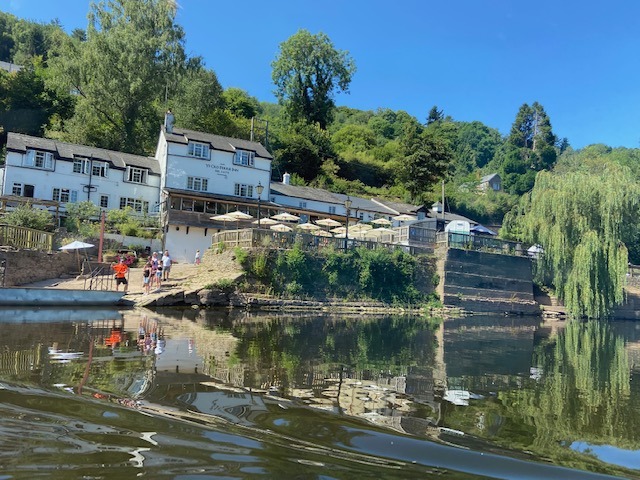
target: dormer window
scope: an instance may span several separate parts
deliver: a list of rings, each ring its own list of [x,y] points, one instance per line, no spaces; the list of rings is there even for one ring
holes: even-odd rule
[[[195,142],[188,142],[188,155],[194,157],[205,159],[209,159],[209,145],[207,144]]]
[[[147,169],[135,167],[128,166],[125,172],[125,181],[135,183],[146,184],[147,182],[148,173]]]
[[[254,161],[255,153],[250,151],[242,150],[236,150],[233,163],[239,165],[254,167]]]
[[[109,167],[107,162],[99,161],[92,161],[91,168],[92,176],[96,176],[101,177],[108,178]]]
[[[54,161],[52,153],[35,150],[27,150],[26,154],[23,161],[23,166],[47,170],[54,170]]]

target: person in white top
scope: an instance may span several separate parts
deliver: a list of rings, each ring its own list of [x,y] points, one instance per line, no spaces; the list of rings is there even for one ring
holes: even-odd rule
[[[164,254],[162,257],[163,280],[168,281],[171,268],[172,263],[173,263],[168,251],[169,250],[165,250]]]

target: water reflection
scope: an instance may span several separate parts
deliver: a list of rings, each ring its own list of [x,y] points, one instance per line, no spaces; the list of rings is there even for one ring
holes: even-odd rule
[[[455,478],[576,478],[576,472],[506,458],[543,459],[560,465],[628,477],[640,477],[640,459],[634,464],[640,445],[638,327],[629,323],[543,324],[532,318],[476,317],[442,321],[406,316],[386,318],[270,315],[186,310],[106,312],[102,310],[56,311],[14,311],[3,317],[0,341],[0,427],[7,441],[0,453],[0,465],[9,452],[35,448],[19,432],[26,427],[46,448],[57,454],[79,448],[87,453],[86,460],[64,460],[80,469],[104,463],[134,469],[181,464],[166,474],[173,475],[193,469],[216,474],[287,476],[300,472],[344,478],[358,472],[362,477],[379,476],[377,466],[387,467],[387,478],[423,477],[427,469],[444,469]],[[54,458],[29,456],[21,462],[40,469]],[[614,455],[597,455],[608,447],[627,452],[622,462]],[[49,431],[61,422],[65,440]],[[458,445],[471,450],[450,449],[445,445]],[[487,454],[500,453],[488,463]]]

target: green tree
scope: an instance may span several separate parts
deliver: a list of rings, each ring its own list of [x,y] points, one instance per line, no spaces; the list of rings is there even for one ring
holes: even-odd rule
[[[170,103],[171,109],[175,116],[177,125],[184,128],[202,131],[208,131],[207,118],[211,113],[223,107],[222,88],[214,72],[201,67],[189,68],[179,79],[177,89]]]
[[[302,29],[280,45],[280,52],[272,64],[272,76],[276,89],[275,93],[281,103],[285,105],[288,114],[292,121],[303,120],[310,123],[318,123],[325,130],[332,118],[334,106],[333,96],[336,91],[348,92],[348,88],[355,70],[355,64],[346,51],[336,50],[328,36],[322,33],[312,35],[309,31]]]
[[[583,169],[557,174],[546,172],[539,172],[533,190],[523,197],[518,209],[508,214],[504,225],[506,232],[518,232],[523,240],[542,245],[545,253],[537,263],[537,281],[549,283],[555,288],[558,298],[563,301],[572,316],[604,317],[623,300],[623,287],[627,270],[628,252],[624,242],[633,231],[628,225],[637,225],[640,193],[637,182],[628,168],[611,164],[594,168],[590,171]]]
[[[32,207],[29,203],[20,205],[10,212],[6,213],[2,216],[2,222],[8,225],[24,227],[44,231],[53,231],[54,227],[53,216],[46,210]]]
[[[439,110],[437,106],[435,104],[430,110],[428,114],[427,121],[427,125],[440,121],[444,119],[444,115],[443,110]]]
[[[251,96],[245,91],[239,88],[232,87],[227,89],[222,93],[222,97],[224,104],[224,108],[226,109],[236,116],[250,119],[258,115],[262,111],[260,104],[256,98]]]
[[[415,201],[423,201],[426,192],[436,183],[445,176],[450,167],[452,159],[452,153],[447,141],[428,130],[420,134],[416,132],[408,137],[404,144],[405,158],[400,162],[398,177]]]
[[[168,92],[173,92],[181,74],[189,65],[184,52],[184,36],[182,28],[175,23],[176,3],[169,0],[104,0],[91,5],[86,41],[70,37],[64,38],[55,57],[49,63],[52,70],[51,81],[59,89],[76,92],[78,100],[74,117],[65,127],[66,138],[74,142],[134,153],[143,153],[154,148],[157,127],[160,122],[159,104]]]

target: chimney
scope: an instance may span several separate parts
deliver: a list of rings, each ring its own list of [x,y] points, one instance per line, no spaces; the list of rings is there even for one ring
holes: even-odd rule
[[[437,213],[442,213],[442,204],[438,201],[432,204],[432,212]]]
[[[170,109],[165,113],[164,125],[166,133],[172,133],[173,131],[173,127],[175,120],[175,118]]]
[[[285,173],[283,176],[283,180],[282,183],[286,185],[289,185],[290,183],[290,175],[289,173]]]

